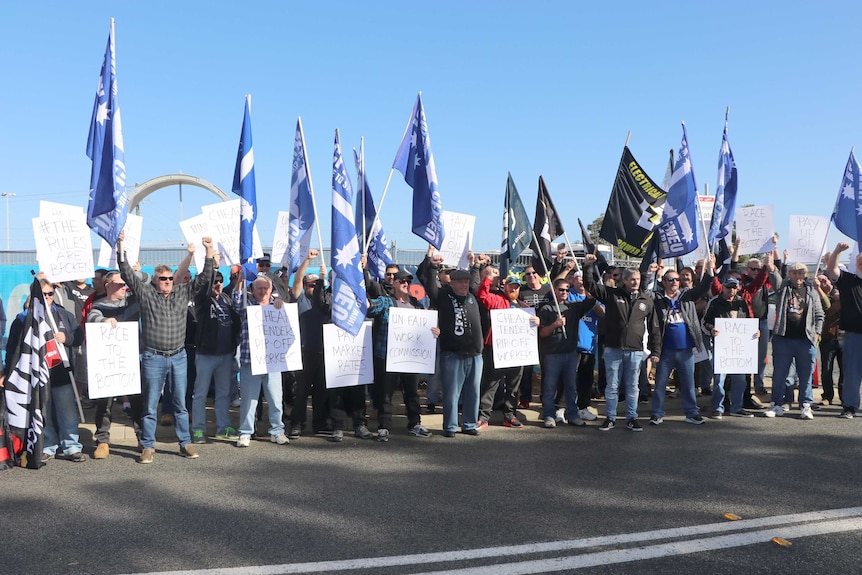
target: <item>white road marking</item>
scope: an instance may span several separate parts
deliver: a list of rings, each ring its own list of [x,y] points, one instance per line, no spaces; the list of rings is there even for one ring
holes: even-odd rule
[[[135,575],[284,575],[289,574],[331,572],[464,561],[489,558],[502,560],[509,556],[557,552],[578,549],[613,546],[666,539],[688,538],[717,533],[741,532],[723,536],[660,544],[642,548],[612,550],[565,557],[497,564],[492,566],[432,572],[436,575],[446,573],[480,575],[485,574],[504,575],[549,572],[605,564],[632,561],[746,545],[767,541],[776,535],[789,538],[844,531],[862,530],[862,507],[853,507],[708,524],[624,534],[561,541],[433,553],[261,566],[252,566],[154,572]]]

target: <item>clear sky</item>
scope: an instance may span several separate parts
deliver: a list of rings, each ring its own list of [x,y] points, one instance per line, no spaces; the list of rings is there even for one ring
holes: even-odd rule
[[[786,238],[790,214],[828,215],[832,210],[851,146],[862,143],[858,41],[862,7],[858,2],[763,1],[586,3],[569,1],[264,1],[230,2],[209,0],[173,2],[6,2],[0,12],[2,126],[0,130],[0,192],[17,194],[8,200],[12,249],[34,248],[31,219],[38,215],[38,199],[86,206],[90,167],[85,148],[94,97],[111,18],[115,17],[119,95],[124,131],[126,167],[130,184],[181,171],[210,181],[229,193],[234,171],[245,94],[251,94],[259,228],[264,245],[271,244],[277,210],[287,210],[295,120],[302,115],[324,242],[328,247],[334,129],[340,128],[345,155],[365,137],[367,170],[374,197],[378,201],[418,91],[422,91],[444,209],[477,215],[475,249],[498,249],[507,171],[511,172],[532,218],[539,175],[543,175],[572,240],[579,236],[576,217],[590,222],[604,212],[628,130],[631,150],[655,180],[662,182],[670,148],[678,149],[685,120],[698,187],[714,192],[725,109],[730,106],[729,139],[739,169],[739,203],[775,205],[777,231]],[[143,203],[144,243],[180,246],[178,189],[168,187]],[[396,172],[380,216],[388,237],[404,249],[426,247],[410,230],[410,190]],[[217,200],[209,192],[185,186],[183,219],[198,213],[200,206]]]

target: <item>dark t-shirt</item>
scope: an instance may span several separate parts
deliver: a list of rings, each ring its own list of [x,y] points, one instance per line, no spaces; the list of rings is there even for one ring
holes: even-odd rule
[[[806,288],[804,286],[799,288],[791,288],[787,301],[786,320],[785,337],[796,339],[803,339],[807,338],[805,327],[807,309]]]
[[[539,308],[545,297],[550,292],[550,285],[542,285],[537,289],[532,289],[523,284],[520,290],[519,298],[529,306],[535,309]]]
[[[835,283],[835,287],[839,289],[841,301],[840,326],[842,330],[858,333],[862,333],[862,280],[855,274],[844,271],[842,271],[838,279]]]

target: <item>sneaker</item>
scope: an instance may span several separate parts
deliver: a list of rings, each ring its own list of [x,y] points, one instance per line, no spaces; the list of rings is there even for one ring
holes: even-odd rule
[[[54,458],[54,455],[47,453],[43,453],[41,459],[41,461],[43,464]]]
[[[695,425],[701,425],[705,423],[703,417],[698,414],[693,416],[689,416],[685,418],[684,422]]]
[[[745,409],[741,409],[740,411],[736,412],[730,412],[729,415],[735,417],[749,418],[753,418],[754,414],[752,412],[748,411]]]
[[[805,420],[813,420],[814,418],[812,409],[810,405],[806,404],[802,408],[801,413],[798,417],[798,419]]]
[[[236,445],[241,448],[248,447],[250,446],[251,436],[250,434],[241,434],[237,440]]]
[[[180,454],[185,457],[189,459],[198,459],[199,455],[196,450],[190,443],[186,445],[181,447],[180,450]]]
[[[408,430],[408,434],[415,437],[419,437],[426,438],[431,436],[431,432],[421,424],[417,424]],[[387,440],[388,438],[388,432],[387,434]]]
[[[489,424],[486,420],[480,419],[479,419],[475,428],[481,431],[487,429]]]
[[[378,429],[377,440],[379,442],[389,442],[390,433],[388,429]],[[413,434],[411,428],[411,435]]]
[[[153,463],[154,457],[155,449],[151,448],[143,448],[141,453],[137,461],[142,464],[149,464]]]
[[[845,407],[842,412],[838,417],[840,418],[847,419],[851,419],[855,417],[855,411],[851,408],[849,408]]]
[[[780,417],[784,415],[784,410],[782,406],[772,403],[769,408],[764,411],[764,416],[769,418],[773,418],[777,416]]]
[[[551,417],[548,417],[544,419],[544,428],[550,429],[556,427],[556,423],[555,418]]]
[[[710,416],[711,419],[717,420],[721,420],[723,417],[723,412],[718,410],[714,410]]]
[[[436,404],[432,403],[428,403],[425,408],[426,412],[426,414],[435,414],[436,412]]]
[[[96,448],[93,457],[95,459],[106,459],[109,455],[109,443],[99,443]]]
[[[656,426],[660,425],[664,422],[663,417],[655,416],[651,416],[649,420],[649,425],[653,425]]]
[[[356,437],[362,439],[372,439],[373,435],[368,428],[364,425],[355,426],[354,431]]]
[[[462,429],[462,433],[465,435],[472,436],[476,436],[480,435],[480,430],[477,428],[469,428],[467,429]]]
[[[578,411],[579,418],[585,421],[594,421],[597,419],[597,415],[595,414],[587,408],[585,408]]]
[[[643,430],[637,419],[632,418],[632,419],[627,420],[626,424],[626,428],[631,431],[636,432],[642,432]]]
[[[341,430],[333,430],[331,435],[329,436],[328,441],[333,442],[342,442],[343,440],[343,431]]]
[[[607,417],[598,429],[601,431],[607,431],[612,430],[615,426],[615,421],[608,418]]]
[[[282,445],[289,444],[289,438],[282,431],[281,433],[270,436],[270,441],[275,444]]]
[[[300,438],[301,436],[301,427],[299,426],[292,426],[289,433],[288,438],[292,440],[296,440]]]
[[[453,438],[456,436],[456,432],[451,430],[444,430],[443,432],[443,436],[447,438]]]
[[[530,401],[528,400],[520,400],[518,404],[518,408],[523,409],[528,409],[530,406]]]
[[[579,418],[575,418],[568,421],[568,425],[573,426],[582,427],[586,426],[586,422],[583,419]]]
[[[235,428],[228,426],[223,430],[217,433],[215,437],[218,439],[235,440],[239,439],[239,434]]]
[[[565,422],[565,408],[561,408],[556,410],[555,416],[555,420],[557,424],[561,424]]]
[[[230,402],[230,407],[235,408],[239,408],[241,404],[241,398],[236,398]]]
[[[67,460],[78,463],[86,461],[86,456],[81,452],[77,452],[66,456]]]
[[[523,425],[516,416],[505,417],[503,423],[505,427],[514,428],[523,428]]]
[[[192,435],[192,442],[196,444],[205,444],[206,442],[203,430],[195,430]]]

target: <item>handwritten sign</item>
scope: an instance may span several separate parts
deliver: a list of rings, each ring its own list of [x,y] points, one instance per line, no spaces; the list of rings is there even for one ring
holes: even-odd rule
[[[797,262],[809,264],[817,263],[827,236],[829,225],[829,217],[823,216],[812,216],[790,215],[789,239],[787,245],[788,253],[788,263]]]
[[[759,328],[759,320],[755,318],[733,319],[717,318],[714,325],[719,334],[715,337],[714,348],[714,372],[718,374],[747,374],[758,373],[758,339],[755,335]]]
[[[440,251],[443,256],[445,265],[465,269],[469,267],[468,253],[472,248],[472,239],[474,232],[476,218],[472,215],[443,211],[441,215],[445,236]]]
[[[532,308],[490,310],[493,342],[494,367],[498,369],[517,366],[534,365],[539,364],[538,343],[538,328],[529,320],[535,312]]]
[[[179,222],[182,232],[187,244],[194,244],[199,247],[201,246],[201,241],[203,237],[214,237],[208,227],[206,218],[201,214]],[[198,270],[202,270],[205,263],[205,249],[196,249],[194,256],[195,265]],[[213,238],[214,243],[217,240]]]
[[[127,255],[129,263],[139,262],[139,258],[142,230],[142,217],[131,213],[127,215],[127,219],[123,229],[125,233],[123,244],[123,248]],[[102,238],[97,265],[101,268],[117,268],[116,246],[111,246]]]
[[[271,259],[273,263],[279,263],[286,264],[285,260],[289,244],[289,223],[290,211],[279,211],[277,217],[272,246]]]
[[[774,231],[774,211],[771,205],[760,206],[738,207],[735,213],[737,234],[742,240],[738,254],[743,255],[761,254],[773,251],[774,245],[773,239]]]
[[[91,399],[141,394],[141,386],[138,338],[138,322],[119,322],[116,328],[112,328],[110,323],[105,322],[85,323],[87,347],[88,394]]]
[[[391,307],[389,311],[388,337],[387,345],[386,371],[396,373],[410,373],[431,374],[435,373],[436,345],[436,339],[430,329],[437,326],[437,311]]]
[[[362,325],[359,332],[355,337],[333,324],[323,324],[323,331],[326,386],[329,389],[367,384],[373,382],[373,354],[371,328],[371,322],[365,321]]]
[[[240,199],[202,206],[201,210],[208,229],[218,251],[222,256],[222,265],[231,265],[239,263],[240,237],[240,220],[241,216]],[[256,225],[253,231],[253,258],[261,257],[263,253]],[[199,237],[195,243],[200,243]]]
[[[715,200],[715,196],[697,195],[697,203],[699,218],[699,226],[695,233],[699,239],[697,249],[691,255],[695,260],[706,259],[709,254],[709,246],[705,240],[706,235],[705,230],[709,229],[714,209]]]
[[[84,214],[84,209],[80,206],[64,204],[40,200],[39,205],[39,217],[50,219],[54,218],[75,216]]]
[[[77,215],[67,217],[33,218],[32,222],[39,266],[51,282],[59,282],[94,277],[94,264],[90,230],[86,223],[86,216],[82,213]]]
[[[253,305],[246,308],[248,324],[250,358],[252,375],[302,370],[302,363],[297,304],[284,304],[280,310],[270,306]]]

